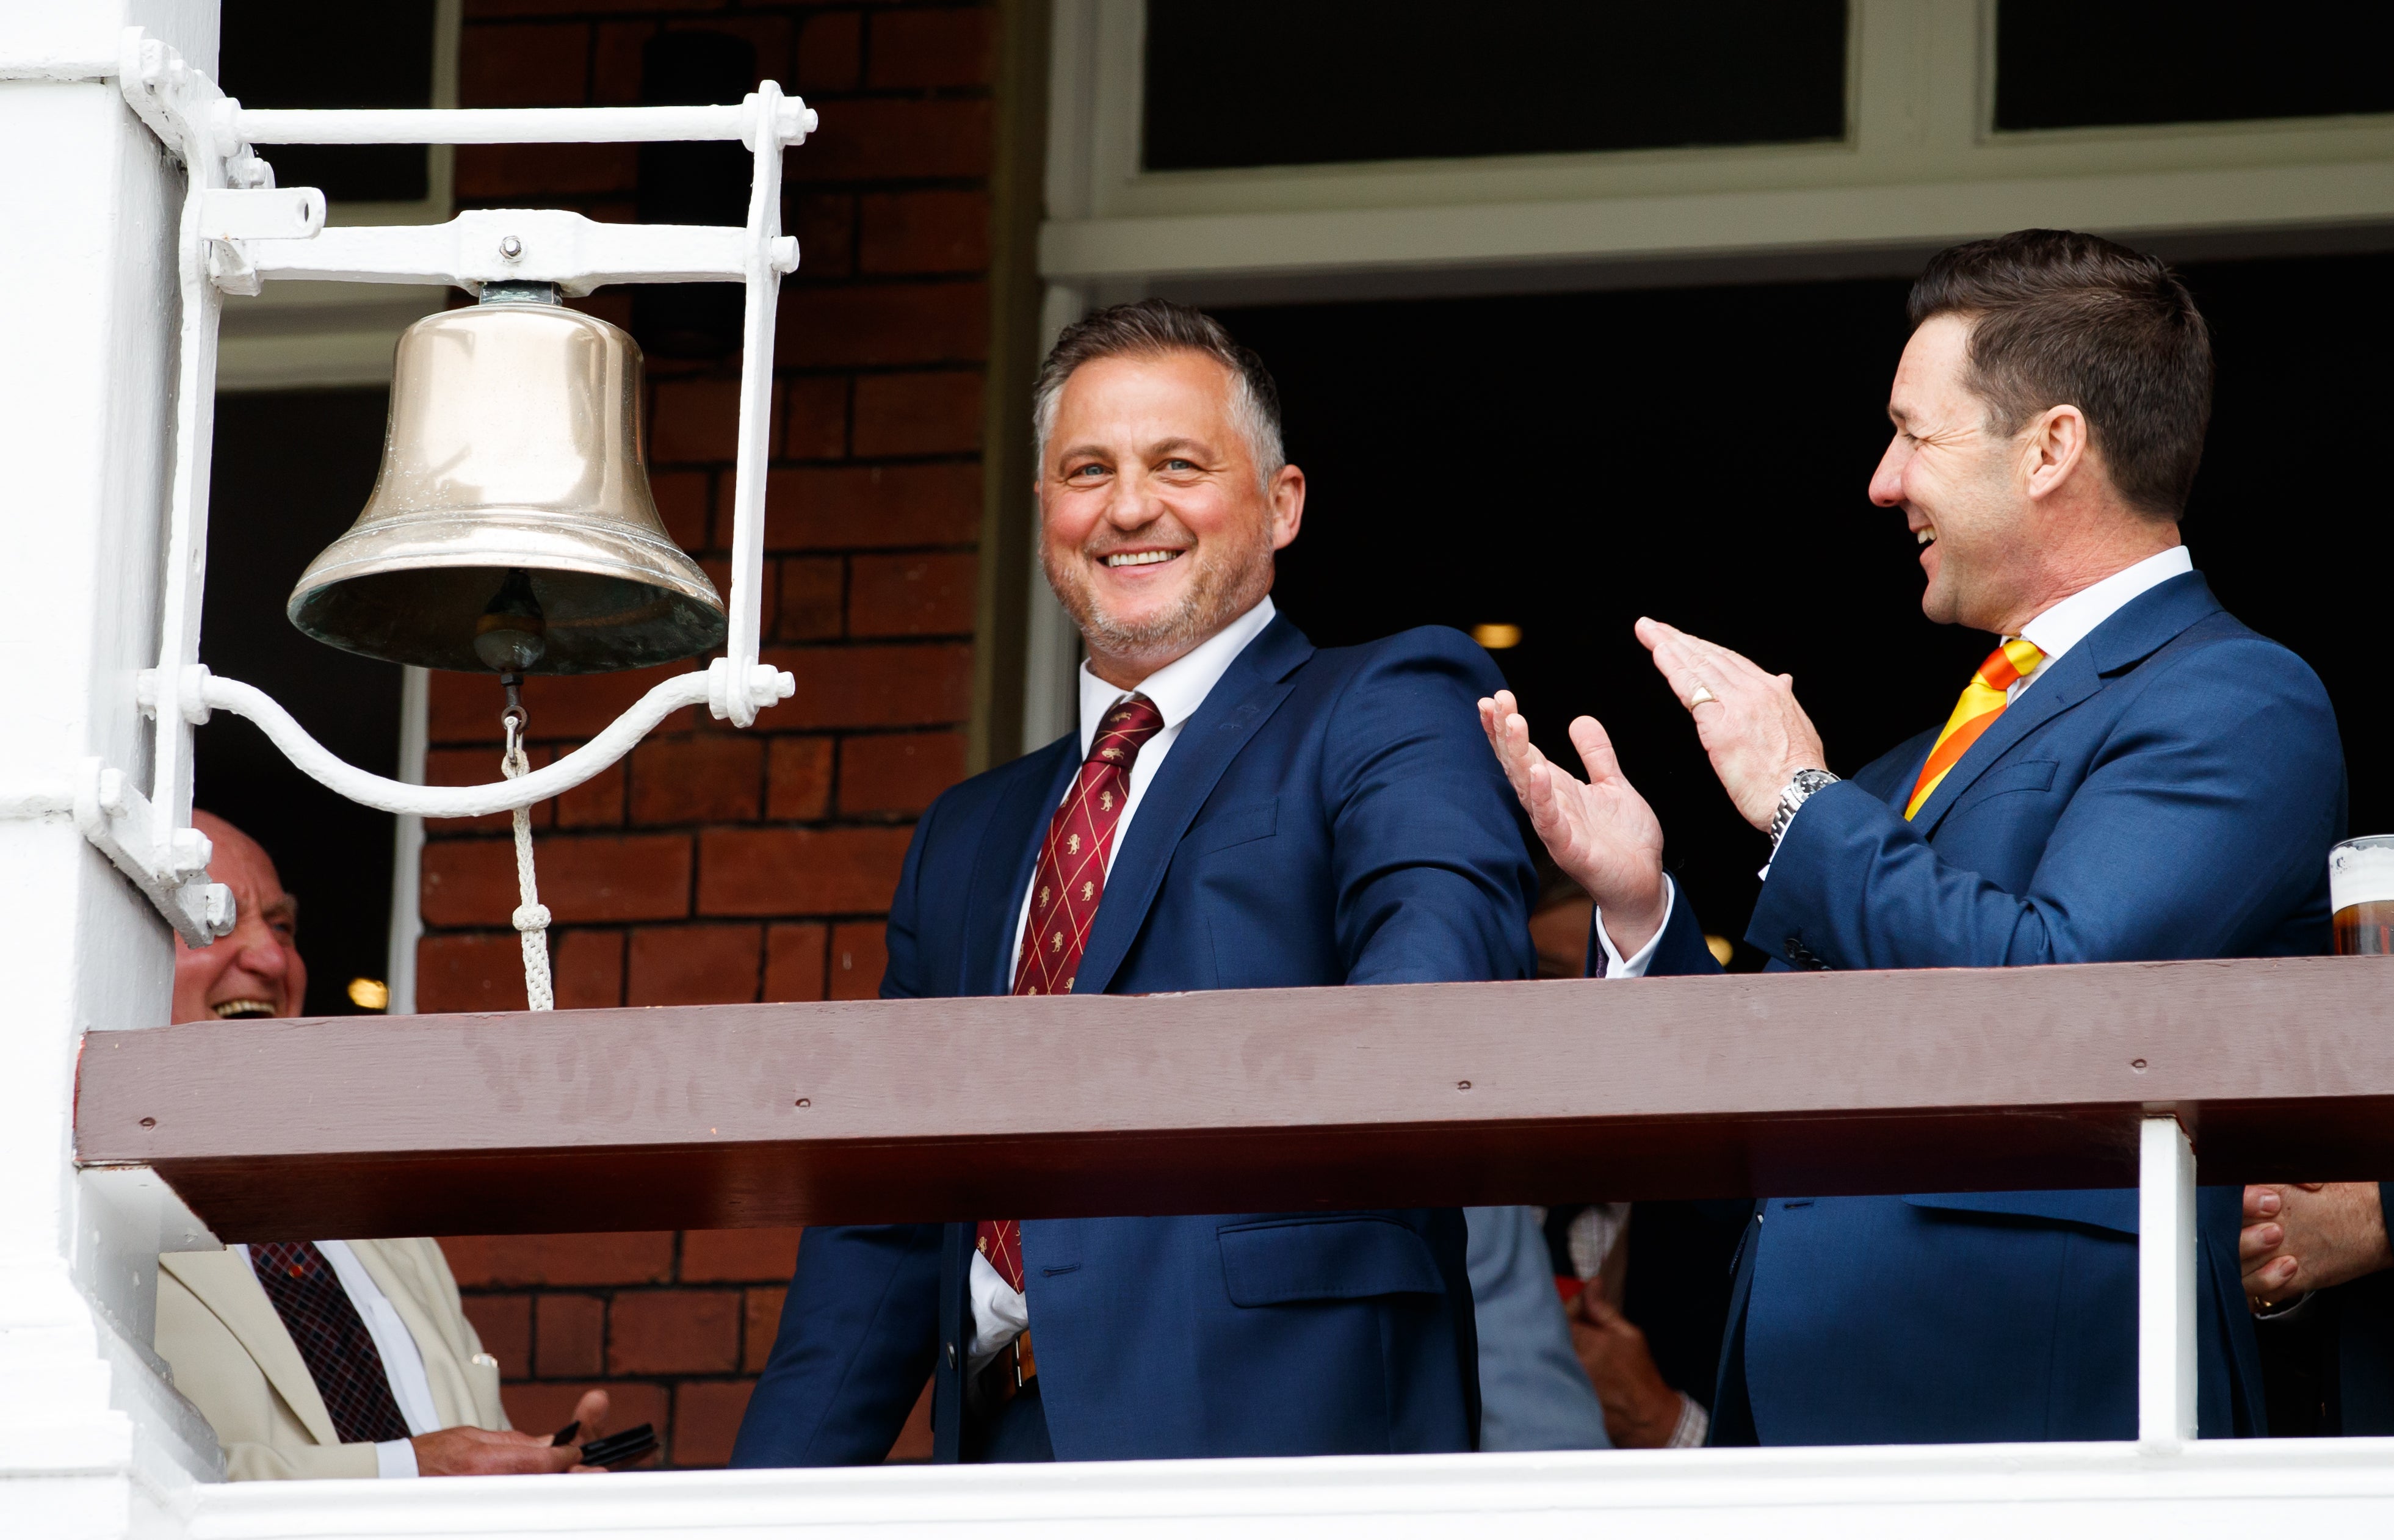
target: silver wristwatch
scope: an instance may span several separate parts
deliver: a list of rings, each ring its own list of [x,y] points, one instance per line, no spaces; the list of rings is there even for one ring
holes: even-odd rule
[[[1841,779],[1825,770],[1808,769],[1796,771],[1782,793],[1770,824],[1769,835],[1773,856],[1796,811],[1814,794]]]

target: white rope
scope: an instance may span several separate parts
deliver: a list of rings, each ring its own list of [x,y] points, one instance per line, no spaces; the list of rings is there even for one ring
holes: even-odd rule
[[[520,935],[529,1007],[532,1011],[548,1011],[554,1009],[554,995],[545,934],[551,918],[549,910],[538,902],[528,807],[519,806],[512,809],[512,825],[520,902],[511,919]],[[530,768],[519,735],[524,717],[512,705],[505,717],[506,745],[502,763],[503,774],[510,781],[522,777]]]

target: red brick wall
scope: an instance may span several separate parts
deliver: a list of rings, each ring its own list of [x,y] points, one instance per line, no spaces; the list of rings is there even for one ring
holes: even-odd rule
[[[624,765],[534,811],[541,897],[550,909],[559,1007],[848,998],[875,993],[883,963],[882,918],[915,815],[964,770],[970,699],[988,292],[990,116],[995,13],[982,6],[782,5],[702,0],[467,0],[460,74],[465,106],[626,104],[638,100],[641,45],[663,27],[732,30],[756,44],[761,69],[822,109],[821,132],[788,156],[784,227],[801,239],[802,268],[783,289],[767,540],[767,659],[795,673],[798,693],[743,733],[688,710],[660,728]],[[561,1425],[581,1389],[604,1384],[617,1398],[616,1426],[655,1421],[675,1466],[721,1464],[772,1336],[797,1236],[789,1231],[448,1239],[445,1243],[477,1326],[500,1362],[511,1419],[528,1428]],[[520,953],[506,920],[517,901],[505,818],[434,823],[424,856],[421,1009],[522,1008]],[[674,535],[726,584],[737,366],[650,362],[651,486]],[[638,153],[634,146],[461,147],[455,177],[460,206],[562,206],[602,219],[632,218]],[[429,779],[444,784],[485,781],[496,772],[498,686],[483,678],[434,676]],[[574,747],[667,671],[532,682],[525,691],[536,763]],[[625,323],[629,298],[602,290],[586,308]],[[900,1454],[927,1454],[920,1411]]]
[[[603,1385],[614,1402],[610,1424],[622,1428],[646,1420],[668,1430],[666,1459],[678,1466],[713,1466],[727,1461],[754,1375],[769,1352],[798,1235],[792,1231],[448,1238],[443,1243],[485,1348],[500,1359],[508,1416],[520,1427],[544,1431],[564,1425],[583,1390]]]

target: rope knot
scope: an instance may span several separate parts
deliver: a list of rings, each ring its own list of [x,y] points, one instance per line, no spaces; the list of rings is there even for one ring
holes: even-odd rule
[[[511,918],[518,932],[524,963],[528,1007],[534,1012],[554,1009],[554,994],[545,933],[552,919],[549,909],[538,902],[528,806],[513,808],[511,820],[520,901]],[[521,736],[528,718],[518,698],[519,677],[503,675],[508,703],[501,717],[506,739],[501,767],[506,779],[515,780],[528,772],[529,765]]]

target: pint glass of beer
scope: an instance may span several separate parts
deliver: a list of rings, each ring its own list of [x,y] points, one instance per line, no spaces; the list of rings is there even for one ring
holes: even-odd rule
[[[2331,848],[2330,877],[2335,954],[2339,954],[2394,955],[2394,835],[2352,838]]]

